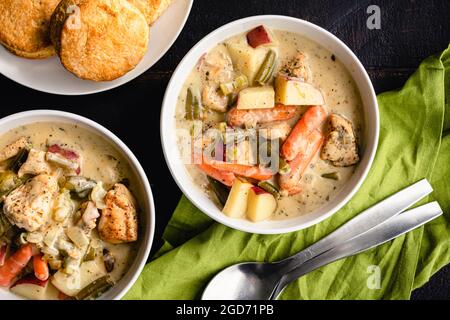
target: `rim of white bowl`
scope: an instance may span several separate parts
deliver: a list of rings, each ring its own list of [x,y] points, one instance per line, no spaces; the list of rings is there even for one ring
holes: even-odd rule
[[[298,18],[281,15],[257,15],[236,20],[228,23],[216,29],[204,37],[192,47],[180,62],[174,72],[167,86],[163,101],[160,122],[160,127],[161,141],[166,162],[173,178],[185,196],[199,209],[214,220],[231,228],[246,232],[258,234],[280,234],[292,232],[304,229],[316,224],[328,218],[341,209],[355,194],[365,180],[369,171],[372,166],[377,149],[379,137],[380,122],[378,104],[373,86],[366,70],[358,58],[348,46],[341,40],[333,34],[325,29],[315,24]],[[192,197],[182,181],[176,176],[172,167],[174,164],[168,155],[168,134],[166,128],[170,125],[164,122],[164,116],[170,108],[176,108],[176,105],[168,105],[167,101],[170,94],[174,94],[171,89],[180,76],[178,74],[186,60],[201,46],[211,38],[226,29],[236,25],[253,22],[264,23],[261,21],[277,19],[303,24],[317,32],[329,37],[334,41],[350,56],[364,80],[368,85],[368,93],[370,96],[371,103],[374,107],[375,118],[373,119],[374,123],[375,136],[371,142],[371,147],[369,151],[367,164],[351,191],[346,194],[333,208],[324,214],[311,220],[311,221],[290,227],[272,228],[263,229],[253,226],[242,226],[238,224],[241,219],[228,219],[224,214],[218,215],[211,213],[198,201]],[[186,81],[186,76],[184,76],[182,81]],[[234,35],[230,33],[230,38]],[[174,93],[178,96],[179,92]]]
[[[94,121],[82,116],[72,113],[63,111],[46,109],[40,109],[16,113],[0,119],[0,126],[7,122],[19,120],[30,117],[57,117],[69,121],[76,121],[92,129],[98,133],[102,134],[103,138],[108,139],[126,156],[132,166],[136,171],[137,176],[144,189],[144,195],[150,212],[144,214],[148,220],[148,225],[144,229],[144,238],[140,240],[137,259],[139,259],[139,263],[134,267],[136,271],[134,273],[119,292],[113,295],[112,299],[117,300],[121,299],[128,291],[136,281],[143,269],[148,259],[154,238],[155,226],[155,208],[153,194],[146,174],[139,161],[130,149],[115,134],[105,127]],[[41,121],[32,121],[29,123],[37,123]],[[126,273],[119,282],[127,276]],[[108,295],[109,290],[104,294]],[[133,263],[130,268],[133,268]]]
[[[12,77],[1,72],[0,73],[7,78],[21,85],[30,89],[51,94],[66,96],[77,96],[88,95],[92,94],[99,93],[111,90],[126,84],[130,82],[138,77],[147,71],[157,63],[169,50],[173,45],[178,38],[184,27],[186,23],[191,12],[194,0],[186,0],[189,1],[187,9],[182,21],[180,25],[173,38],[167,45],[156,57],[155,61],[139,72],[138,72],[128,79],[122,82],[120,81],[107,87],[103,88],[88,90],[73,92],[69,93],[65,92],[61,92],[56,90],[43,90],[34,88],[33,86],[27,83],[18,82]],[[89,81],[88,79],[83,81]]]

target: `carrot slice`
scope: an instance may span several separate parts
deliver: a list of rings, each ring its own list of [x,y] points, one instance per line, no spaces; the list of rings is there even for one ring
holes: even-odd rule
[[[4,246],[0,247],[0,267],[3,266],[4,263],[6,258],[7,248],[9,246],[5,245],[2,245]]]
[[[215,168],[219,170],[224,170],[229,171],[237,175],[255,179],[258,180],[267,180],[271,178],[274,174],[270,169],[263,167],[257,166],[253,166],[238,164],[231,163],[219,161],[211,160],[208,164]]]
[[[228,123],[232,126],[242,126],[248,123],[266,123],[270,122],[288,120],[294,117],[298,109],[296,106],[288,106],[277,104],[274,108],[254,109],[238,109],[235,107],[231,109],[228,113]]]
[[[197,167],[207,175],[224,184],[231,187],[236,177],[233,173],[228,171],[222,170],[215,168],[208,163],[206,159],[203,155],[201,151],[195,149],[192,154],[193,160]]]
[[[13,281],[20,273],[25,267],[31,258],[33,254],[32,247],[29,243],[20,247],[14,254],[10,256],[0,268],[0,286],[7,287],[11,285]]]
[[[218,169],[204,162],[197,164],[198,168],[204,172],[204,173],[213,178],[226,185],[231,187],[236,177],[235,177],[234,173],[227,171]]]
[[[312,106],[306,111],[293,129],[290,134],[286,140],[283,144],[281,150],[281,155],[284,159],[288,161],[292,161],[298,154],[304,151],[305,146],[305,142],[307,138],[314,130],[319,128],[325,120],[327,116],[326,111],[320,106]]]
[[[324,140],[324,135],[317,130],[314,130],[307,138],[307,142],[305,147],[303,148],[303,152],[299,153],[292,161],[288,162],[291,170],[288,174],[280,175],[279,180],[279,184],[282,190],[286,191],[291,195],[301,192],[301,187],[299,183],[301,178],[307,167],[310,163],[322,145]]]
[[[42,259],[42,254],[38,254],[33,257],[33,261],[34,273],[37,279],[44,281],[48,279],[49,275],[49,268],[47,262]]]

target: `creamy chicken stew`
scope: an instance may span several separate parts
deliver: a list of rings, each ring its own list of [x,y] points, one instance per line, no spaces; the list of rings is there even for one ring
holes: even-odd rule
[[[0,137],[0,286],[26,298],[35,299],[94,299],[109,289],[124,275],[134,258],[138,236],[138,203],[130,190],[134,190],[135,181],[127,162],[111,145],[98,135],[72,124],[54,123],[35,123],[11,130]]]
[[[363,122],[361,113],[362,107],[359,92],[350,74],[334,55],[320,45],[298,34],[261,26],[245,33],[234,36],[219,44],[203,56],[188,77],[179,95],[176,116],[178,146],[187,170],[192,178],[222,209],[223,213],[233,218],[245,218],[255,222],[270,219],[283,219],[309,213],[333,199],[352,175],[359,160],[359,145]]]

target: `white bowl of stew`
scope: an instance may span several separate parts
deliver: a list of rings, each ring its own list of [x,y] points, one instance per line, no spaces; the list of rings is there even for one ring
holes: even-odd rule
[[[74,297],[90,284],[84,275],[94,273],[95,281],[107,275],[108,285],[98,287],[102,290],[86,298],[105,299],[121,299],[137,279],[147,260],[154,236],[155,212],[153,197],[147,177],[139,162],[128,147],[110,131],[97,123],[86,118],[70,113],[51,110],[35,110],[11,115],[0,120],[0,149],[22,137],[28,140],[29,146],[36,154],[56,151],[60,155],[79,153],[80,165],[77,169],[67,174],[84,178],[95,182],[94,186],[102,182],[104,191],[111,190],[119,184],[131,193],[133,211],[126,211],[134,214],[133,218],[124,225],[138,228],[132,231],[126,230],[121,235],[118,228],[115,240],[108,238],[105,242],[102,237],[109,237],[112,226],[106,231],[107,221],[100,237],[100,216],[94,217],[95,224],[88,229],[84,222],[84,214],[88,209],[81,209],[81,204],[91,202],[95,212],[106,214],[95,201],[107,201],[104,193],[95,200],[91,188],[87,192],[76,193],[82,189],[75,190],[68,187],[65,175],[58,173],[58,193],[69,188],[70,198],[76,203],[67,217],[60,220],[63,226],[70,219],[71,236],[67,237],[67,228],[63,228],[54,248],[60,249],[61,233],[66,241],[79,251],[70,251],[74,256],[62,251],[57,252],[54,261],[46,260],[49,249],[36,249],[39,244],[27,237],[31,234],[39,235],[41,229],[47,230],[48,226],[35,227],[30,231],[20,228],[24,225],[14,226],[14,231],[24,232],[23,243],[17,243],[17,237],[10,240],[9,256],[13,254],[23,245],[35,246],[33,255],[40,252],[43,261],[47,262],[49,269],[49,279],[43,284],[45,289],[36,296],[40,299],[69,299]],[[11,281],[11,288],[0,287],[0,299],[18,299],[35,297],[27,291],[36,287],[19,286],[22,277],[27,285],[30,278],[36,280],[36,275],[30,267],[34,261],[32,257],[26,268],[18,277]],[[75,273],[79,274],[80,284],[70,287],[72,291],[63,293],[56,284],[65,288],[65,275],[54,283],[55,274],[66,270],[69,258],[79,262],[73,262]],[[88,247],[83,251],[83,246],[72,240],[73,231],[78,227],[88,235]],[[29,179],[22,186],[35,177],[44,173],[29,173],[34,170],[43,170],[26,167],[22,164],[21,168],[25,174],[24,179]],[[50,227],[54,224],[56,200],[52,199],[53,206],[50,212]],[[46,156],[51,168],[56,169],[55,164]],[[24,226],[29,228],[34,226],[26,221]],[[63,260],[63,265],[59,268],[58,259]],[[67,151],[59,152],[55,145],[62,149]],[[81,271],[76,271],[82,266],[87,266]],[[32,151],[28,151],[28,161]],[[92,271],[89,267],[97,265]],[[64,168],[58,171],[70,169]]]
[[[345,205],[359,189],[371,166],[376,152],[379,133],[379,116],[376,96],[367,72],[353,52],[340,40],[332,34],[318,26],[303,20],[284,16],[267,15],[250,17],[238,20],[221,27],[205,37],[192,48],[177,67],[167,88],[163,103],[161,119],[161,139],[166,160],[173,177],[184,194],[195,206],[215,220],[225,225],[242,231],[261,234],[275,234],[291,232],[311,226],[329,217]],[[276,174],[276,179],[269,180],[278,198],[276,208],[270,216],[255,218],[255,210],[266,211],[263,207],[272,205],[268,202],[252,203],[252,214],[249,201],[245,213],[235,216],[230,208],[242,208],[237,200],[222,212],[225,200],[220,201],[205,173],[195,162],[199,156],[185,157],[199,146],[193,141],[202,141],[199,148],[204,151],[205,145],[216,139],[204,135],[208,128],[222,130],[222,141],[230,126],[236,133],[237,127],[262,129],[267,123],[257,123],[264,118],[257,110],[276,110],[273,123],[286,122],[289,128],[286,135],[278,140],[282,155],[285,143],[302,118],[313,104],[320,104],[319,109],[326,112],[327,117],[316,129],[323,137],[321,147],[313,153],[300,174],[291,157],[288,162],[288,172],[299,176],[297,189],[287,189],[280,170]],[[252,159],[256,171],[241,170],[245,167],[229,167],[227,163],[235,163],[241,159],[228,159],[229,151],[218,150],[226,155],[218,161],[206,163],[213,166],[214,174],[208,174],[225,184],[232,185],[228,178],[231,171],[231,181],[241,180],[240,174],[245,174],[244,183],[254,184],[246,191],[253,190],[254,199],[260,190],[257,186],[264,177],[267,168],[261,168],[260,158]],[[278,77],[313,88],[308,99],[294,98],[278,87]],[[332,126],[331,115],[350,126],[343,136],[346,151],[353,150],[353,155],[338,153],[333,155],[332,131],[341,138],[338,128]],[[264,64],[269,58],[269,51],[275,52],[276,61],[269,78],[264,76]],[[293,102],[299,103],[295,117],[286,119],[277,114],[286,114],[287,107]],[[306,56],[306,68],[297,64],[299,57]],[[256,117],[250,119],[254,123],[247,123],[246,112]],[[200,119],[200,129],[196,129],[196,120]],[[246,154],[241,149],[237,148],[237,153]],[[256,105],[266,103],[270,106],[263,107]],[[218,174],[216,169],[226,169]],[[203,133],[198,140],[198,132]],[[214,146],[213,157],[217,151]]]

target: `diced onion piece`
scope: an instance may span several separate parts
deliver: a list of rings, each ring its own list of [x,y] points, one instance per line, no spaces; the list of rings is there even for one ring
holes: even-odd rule
[[[43,233],[39,232],[31,232],[27,234],[26,238],[27,242],[37,244],[37,243],[41,243],[43,241],[44,237]]]
[[[89,244],[89,240],[86,234],[80,227],[74,226],[69,226],[66,231],[67,235],[70,239],[77,247],[81,249],[86,248]]]
[[[55,208],[53,216],[54,220],[58,222],[63,222],[68,216],[74,212],[75,208],[75,206],[70,196],[70,191],[67,189],[63,189],[56,199],[55,204]]]
[[[67,178],[67,179],[65,187],[66,188],[72,191],[79,193],[89,190],[96,186],[96,182],[94,181],[81,176],[71,176]]]
[[[79,168],[79,164],[75,161],[70,160],[58,154],[50,152],[47,152],[46,155],[46,160],[48,161],[67,168],[72,170],[76,170]]]
[[[55,246],[56,242],[62,233],[63,231],[62,227],[60,224],[56,224],[56,225],[51,226],[47,231],[44,237],[44,242],[46,246],[51,248]]]
[[[106,196],[107,192],[104,188],[103,186],[103,182],[99,181],[92,190],[92,191],[90,195],[90,200],[92,200],[97,208],[101,210],[106,208],[106,205],[104,200]]]
[[[58,256],[59,254],[59,250],[54,247],[45,246],[40,249],[42,253],[46,254],[47,255],[54,256]]]
[[[63,238],[59,238],[58,243],[58,248],[67,253],[67,255],[75,259],[79,259],[81,255],[80,251],[75,247],[75,245]]]

